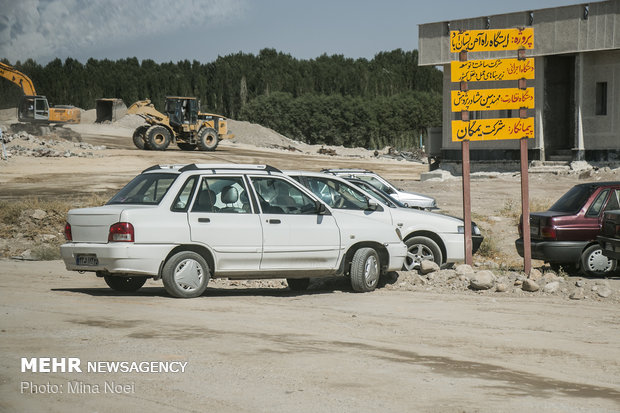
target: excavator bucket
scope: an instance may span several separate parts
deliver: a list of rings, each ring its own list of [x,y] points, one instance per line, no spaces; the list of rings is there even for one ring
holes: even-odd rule
[[[101,123],[107,121],[113,122],[123,117],[127,112],[127,107],[121,99],[111,98],[102,98],[96,100],[96,123]]]

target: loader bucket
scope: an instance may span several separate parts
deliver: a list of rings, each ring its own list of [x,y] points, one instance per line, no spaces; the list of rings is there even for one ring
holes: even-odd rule
[[[101,123],[106,121],[113,122],[123,117],[127,112],[127,107],[121,99],[109,98],[104,98],[96,100],[96,123]]]

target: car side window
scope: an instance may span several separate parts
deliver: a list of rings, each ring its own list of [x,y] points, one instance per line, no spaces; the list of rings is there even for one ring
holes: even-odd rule
[[[262,212],[266,214],[316,214],[316,205],[315,201],[298,188],[286,180],[275,177],[252,177],[251,180],[258,196]]]
[[[369,175],[359,175],[355,177],[365,181],[366,181],[377,188],[385,192],[389,193],[393,193],[394,191],[390,187],[386,185],[382,182],[374,177]]]
[[[586,213],[586,217],[595,217],[599,216],[608,194],[609,194],[609,190],[607,189],[602,191],[601,191],[593,202],[590,207]]]
[[[221,177],[203,177],[195,200],[192,208],[192,212],[229,213],[251,213],[252,210],[247,189],[242,177],[238,176],[232,177]]]
[[[174,200],[171,211],[176,212],[183,212],[187,211],[196,182],[198,178],[197,176],[193,176],[186,181]]]
[[[610,197],[603,211],[607,211],[616,210],[620,209],[620,192],[617,190],[613,189],[612,188]]]
[[[368,209],[368,198],[358,191],[336,180],[326,178],[312,177],[307,177],[308,183],[311,190],[314,194],[318,196],[326,203],[330,206],[337,209],[364,210]]]

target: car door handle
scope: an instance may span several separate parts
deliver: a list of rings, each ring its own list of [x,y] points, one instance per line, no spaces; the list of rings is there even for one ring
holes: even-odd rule
[[[208,218],[198,218],[198,222],[201,223],[209,223],[210,221],[210,219]]]
[[[280,224],[281,222],[281,220],[279,219],[269,219],[267,222],[271,224]]]

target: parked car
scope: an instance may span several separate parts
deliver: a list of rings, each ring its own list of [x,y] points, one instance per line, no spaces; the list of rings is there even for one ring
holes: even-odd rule
[[[556,268],[561,266],[569,270],[580,270],[583,274],[597,276],[606,275],[615,271],[617,264],[616,260],[605,256],[597,239],[602,227],[603,214],[606,211],[619,209],[620,182],[596,182],[576,185],[572,188],[550,207],[548,211],[542,212],[534,212],[530,214],[531,254],[532,258],[542,260],[549,263]],[[523,256],[522,224],[519,225],[520,238],[515,243],[518,253]]]
[[[603,218],[603,223],[601,231],[601,235],[597,236],[597,240],[601,246],[603,255],[613,260],[617,260],[620,259],[620,210],[610,210],[605,212]],[[617,191],[615,202],[620,203],[618,196],[620,195]]]
[[[372,185],[388,194],[397,201],[399,201],[407,207],[430,210],[437,209],[436,199],[419,193],[407,192],[397,188],[391,183],[379,175],[371,171],[363,169],[324,169],[320,172],[329,173],[343,177],[348,177],[360,179],[371,183]]]
[[[353,289],[360,292],[371,291],[376,287],[381,272],[402,269],[407,250],[399,234],[391,224],[378,225],[371,218],[347,214],[327,206],[308,190],[273,167],[257,165],[189,165],[155,166],[144,171],[125,186],[105,206],[69,210],[65,231],[67,242],[60,247],[67,270],[96,272],[113,290],[134,291],[142,287],[147,278],[162,279],[166,290],[171,296],[188,298],[202,295],[210,278],[223,277],[234,279],[263,278],[287,278],[290,288],[301,291],[307,287],[310,278],[338,275],[349,275]]]
[[[418,269],[422,260],[431,260],[441,266],[450,263],[464,260],[464,229],[463,220],[445,215],[405,207],[365,181],[352,178],[347,178],[362,185],[370,185],[371,188],[362,188],[340,177],[323,173],[300,171],[284,171],[288,175],[308,188],[334,210],[340,210],[353,215],[370,217],[381,223],[393,224],[400,232],[408,250],[404,266],[405,270]],[[473,252],[477,251],[483,239],[479,229],[474,222],[472,226]]]

